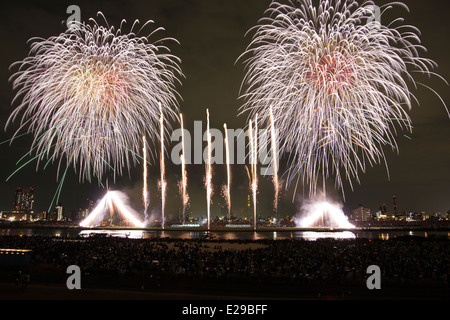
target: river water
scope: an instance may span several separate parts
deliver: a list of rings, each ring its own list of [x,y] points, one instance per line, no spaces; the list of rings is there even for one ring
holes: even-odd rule
[[[221,240],[274,240],[295,239],[316,240],[322,238],[349,239],[359,238],[388,240],[394,238],[403,236],[430,237],[442,237],[450,239],[450,231],[435,231],[391,230],[387,231],[373,230],[375,231],[367,230],[341,231],[337,232],[327,231],[239,231],[211,231],[209,234],[205,231],[195,231],[179,230],[173,231],[131,230],[85,230],[65,228],[0,228],[0,235],[39,236],[54,236],[68,238],[75,238],[79,236],[86,237],[94,235],[101,235],[117,237],[125,237],[137,239],[166,238],[165,237],[177,239],[196,239],[209,238]]]

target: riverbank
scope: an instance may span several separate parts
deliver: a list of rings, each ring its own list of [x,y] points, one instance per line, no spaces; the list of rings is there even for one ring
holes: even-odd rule
[[[268,226],[258,227],[254,230],[253,226],[245,227],[240,226],[234,227],[230,226],[224,227],[223,226],[217,227],[213,226],[209,228],[202,226],[166,226],[165,228],[154,226],[140,228],[127,226],[110,226],[88,227],[81,227],[77,225],[62,223],[41,223],[1,222],[0,228],[48,229],[61,229],[76,230],[80,231],[85,230],[111,230],[156,231],[160,232],[165,231],[209,232],[296,232],[341,232],[348,231],[352,232],[363,231],[450,231],[450,223],[435,225],[415,225],[411,224],[383,226],[360,226],[353,228],[339,228],[317,227],[301,228],[303,227],[288,227]]]

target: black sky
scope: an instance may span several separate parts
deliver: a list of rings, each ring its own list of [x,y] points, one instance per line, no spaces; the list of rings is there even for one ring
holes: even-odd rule
[[[8,78],[13,74],[8,69],[11,63],[23,59],[29,52],[28,39],[36,36],[44,38],[58,34],[64,30],[63,20],[67,18],[66,9],[71,3],[80,6],[82,21],[94,16],[102,10],[110,24],[118,25],[123,17],[130,25],[136,18],[143,22],[150,19],[167,30],[162,35],[176,38],[182,45],[173,47],[173,53],[182,59],[181,67],[186,77],[178,90],[184,99],[179,103],[185,119],[185,127],[192,131],[194,120],[205,120],[205,109],[209,108],[211,115],[211,126],[220,129],[225,121],[229,128],[241,128],[245,126],[246,118],[237,116],[242,101],[237,100],[244,70],[241,62],[236,63],[236,59],[244,51],[250,40],[245,34],[262,16],[271,1],[267,0],[149,0],[123,2],[101,1],[21,1],[11,2],[3,6],[0,12],[0,33],[3,45],[0,54],[0,75],[2,80],[0,88],[0,124],[3,129],[8,116],[13,109],[11,105],[13,94]],[[384,164],[377,166],[360,175],[361,184],[355,183],[353,192],[346,183],[345,192],[346,196],[345,207],[348,211],[360,204],[375,210],[384,202],[391,207],[392,195],[396,195],[399,209],[410,211],[444,212],[450,209],[450,120],[440,100],[428,90],[419,87],[415,94],[421,105],[414,103],[410,116],[413,122],[414,130],[412,134],[400,132],[398,136],[399,154],[385,148],[390,176],[389,180]],[[28,149],[30,139],[24,138],[14,142],[11,146],[4,144],[0,145],[0,209],[10,210],[15,187],[35,186],[36,192],[36,205],[38,210],[47,209],[58,186],[56,179],[56,166],[36,171],[34,163],[23,169],[6,183],[7,177],[17,168],[16,163]],[[439,66],[436,71],[450,81],[449,49],[450,27],[448,16],[449,5],[444,1],[405,0],[411,12],[396,9],[392,12],[421,30],[423,43],[428,50],[425,56],[435,60]],[[86,206],[85,198],[98,199],[105,191],[95,183],[79,183],[76,174],[70,174],[65,183],[61,195],[61,200],[67,209]],[[201,179],[203,164],[188,167],[190,178],[192,212],[204,211],[205,202]],[[141,167],[131,169],[131,177],[120,177],[115,183],[110,180],[110,185],[127,191],[134,200],[139,203],[141,184]],[[247,178],[243,166],[235,166],[233,172],[233,194],[237,203],[245,205],[247,190]],[[179,177],[179,167],[171,166],[167,174],[171,191],[170,200],[174,207],[178,206],[176,181]],[[431,85],[450,107],[449,86],[437,79],[424,79],[427,85]],[[272,195],[270,182],[262,181],[260,195],[260,206],[269,208]],[[159,169],[151,167],[150,172],[152,201],[157,204],[156,176]],[[290,204],[292,188],[283,199],[283,207],[289,215],[294,209]],[[223,182],[223,168],[217,166],[215,182],[219,187]],[[1,131],[0,142],[8,139],[14,130]],[[220,204],[219,191],[217,187],[215,203]],[[335,190],[334,198],[342,201],[342,196]]]

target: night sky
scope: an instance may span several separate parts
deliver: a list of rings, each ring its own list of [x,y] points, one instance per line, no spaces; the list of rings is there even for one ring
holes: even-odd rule
[[[100,1],[14,1],[2,6],[0,13],[0,30],[2,42],[0,73],[1,80],[0,101],[1,142],[8,139],[17,127],[4,131],[6,120],[13,109],[11,105],[13,94],[9,78],[12,74],[8,67],[14,62],[25,58],[29,51],[28,39],[35,36],[44,38],[64,32],[67,7],[72,4],[79,5],[84,22],[101,10],[110,24],[118,26],[123,17],[128,21],[128,28],[136,18],[142,23],[150,19],[166,29],[160,36],[175,37],[182,45],[171,46],[173,53],[182,59],[181,67],[186,77],[178,88],[183,100],[179,102],[186,129],[192,132],[194,120],[203,120],[206,127],[206,107],[210,110],[211,127],[221,129],[225,121],[230,129],[245,128],[246,116],[238,116],[238,110],[243,101],[238,99],[244,68],[242,61],[235,62],[251,40],[251,35],[244,35],[262,16],[270,0],[147,0],[122,2]],[[345,183],[345,208],[347,213],[360,204],[375,211],[383,203],[392,209],[392,196],[396,194],[399,211],[445,212],[450,209],[450,120],[440,100],[429,90],[419,87],[414,93],[421,105],[414,103],[410,115],[414,128],[413,134],[399,131],[398,137],[399,155],[386,147],[385,152],[389,166],[390,179],[383,164],[370,168],[360,175],[360,184],[354,182],[354,191]],[[56,178],[56,166],[50,166],[44,171],[42,167],[37,170],[34,162],[6,181],[7,177],[17,168],[16,163],[27,151],[31,141],[26,137],[15,141],[11,146],[7,143],[0,145],[0,210],[10,210],[15,188],[34,186],[37,210],[47,210],[58,185]],[[449,45],[450,31],[447,1],[406,0],[410,13],[398,8],[391,11],[395,16],[403,16],[407,23],[419,28],[423,45],[429,49],[425,56],[434,60],[440,66],[435,71],[450,81]],[[60,200],[67,210],[86,207],[88,198],[96,200],[106,192],[96,183],[79,183],[78,177],[72,170],[63,187]],[[205,192],[202,186],[203,165],[192,165],[187,168],[193,216],[205,215]],[[130,169],[130,175],[109,181],[110,187],[126,191],[137,209],[141,207],[142,166]],[[233,170],[233,208],[246,207],[248,192],[248,181],[244,166],[234,165]],[[175,212],[181,205],[176,184],[180,176],[180,167],[168,164],[166,177],[169,185],[169,212]],[[213,182],[216,186],[212,218],[226,202],[220,197],[220,186],[225,183],[225,166],[215,165]],[[269,214],[273,195],[270,180],[261,178],[259,210],[263,216]],[[284,214],[292,214],[299,208],[303,194],[300,186],[296,203],[291,203],[293,187],[283,194],[281,208]],[[160,202],[156,184],[159,173],[158,166],[149,167],[152,209],[156,211]],[[423,80],[439,93],[443,100],[450,106],[449,87],[438,78]],[[341,192],[334,189],[331,180],[327,190],[333,199],[343,202]]]

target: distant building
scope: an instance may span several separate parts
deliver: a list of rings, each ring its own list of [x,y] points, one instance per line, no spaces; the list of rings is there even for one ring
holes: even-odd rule
[[[43,210],[45,211],[41,211],[37,213],[36,218],[38,220],[46,220],[48,219],[48,215],[47,211]]]
[[[427,211],[423,211],[419,214],[421,214],[423,220],[426,220],[430,218],[428,217],[430,217],[428,213],[425,212]]]
[[[380,215],[386,215],[387,213],[387,207],[385,203],[383,203],[379,208]]]
[[[72,221],[79,221],[85,217],[86,215],[86,211],[89,209],[82,210],[84,209],[78,208],[80,209],[75,209],[71,210],[70,219]]]
[[[366,221],[371,219],[372,218],[371,211],[369,208],[365,208],[361,205],[359,205],[358,208],[354,209],[351,214],[351,219],[355,221]]]
[[[1,211],[0,212],[0,219],[9,219],[11,217],[11,213],[12,212],[3,210]]]
[[[393,199],[393,204],[394,216],[403,216],[402,214],[398,214],[398,207],[396,201],[396,197],[394,194]]]
[[[47,215],[47,221],[59,221],[63,220],[64,216],[64,209],[61,203],[58,203]]]
[[[93,200],[87,199],[86,199],[88,203],[88,208],[87,206],[86,213],[88,214],[94,210],[95,206],[95,204]]]
[[[56,207],[55,205],[56,220],[59,221],[63,220],[63,207],[61,203],[59,203]]]
[[[30,221],[32,219],[34,212],[34,188],[32,187],[26,188],[22,188],[18,187],[15,192],[13,202],[11,213],[11,217],[14,217],[15,220],[26,220]]]

